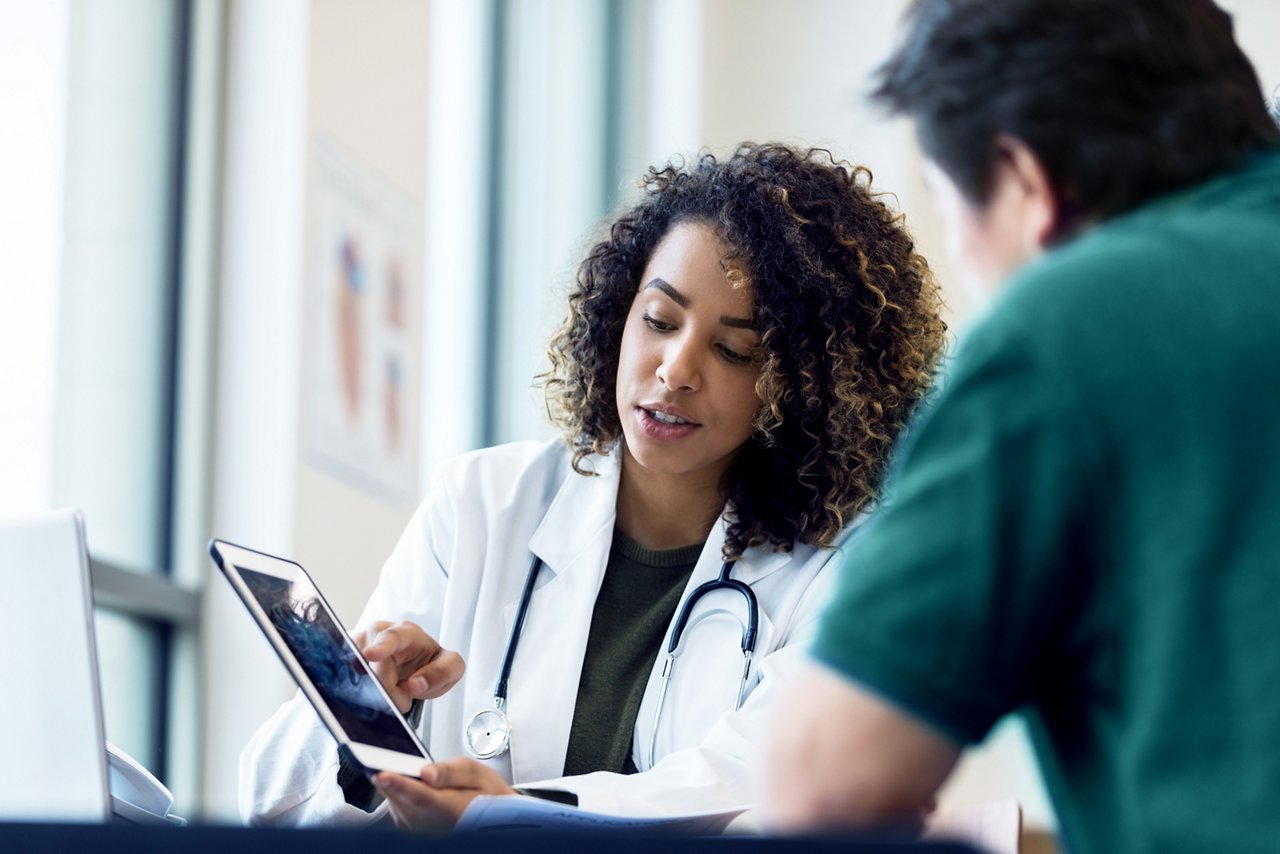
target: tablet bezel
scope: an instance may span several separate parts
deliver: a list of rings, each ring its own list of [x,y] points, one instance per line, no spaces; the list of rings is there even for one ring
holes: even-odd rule
[[[354,740],[348,735],[239,572],[241,567],[294,583],[301,577],[309,584],[327,615],[349,640],[350,636],[310,574],[296,562],[214,538],[209,545],[210,554],[272,646],[284,665],[340,747],[345,749],[356,762],[368,771],[388,770],[417,778],[423,765],[434,761],[414,729],[399,711],[353,640],[350,645],[362,667],[373,681],[384,700],[413,743],[422,751],[420,756]]]

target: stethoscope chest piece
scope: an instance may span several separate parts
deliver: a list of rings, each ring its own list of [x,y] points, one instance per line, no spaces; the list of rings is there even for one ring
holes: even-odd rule
[[[508,683],[517,646],[542,562],[535,554],[527,575],[516,616],[494,693],[492,707],[478,711],[468,721],[463,732],[464,748],[471,757],[480,760],[493,759],[507,752],[510,746],[511,722],[505,710]]]
[[[494,707],[476,712],[467,723],[464,733],[465,746],[469,755],[480,760],[487,760],[502,755],[510,748],[511,722],[502,707],[504,703],[502,698],[495,698]]]

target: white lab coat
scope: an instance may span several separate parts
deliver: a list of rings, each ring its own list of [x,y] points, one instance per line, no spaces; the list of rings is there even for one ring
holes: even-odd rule
[[[599,773],[561,778],[594,603],[601,584],[614,531],[619,469],[617,455],[587,458],[598,477],[574,473],[566,444],[558,441],[516,443],[466,454],[444,467],[387,562],[357,627],[379,620],[412,620],[467,662],[464,678],[446,696],[426,703],[420,730],[437,761],[464,755],[462,731],[471,714],[490,706],[533,552],[543,561],[510,677],[507,708],[513,727],[510,752],[487,763],[514,784],[573,791],[583,809],[636,816],[675,815],[749,807],[759,802],[759,767],[774,703],[801,660],[831,580],[834,552],[800,544],[790,554],[751,549],[733,567],[732,577],[751,585],[759,601],[759,628],[750,691],[741,709],[731,712],[742,668],[740,645],[746,603],[740,594],[719,591],[701,600],[681,645],[658,730],[655,767],[650,770],[649,743],[667,640],[654,663],[633,735],[633,760],[642,774]],[[346,804],[336,780],[337,758],[334,743],[304,698],[298,696],[284,705],[255,735],[240,758],[240,809],[245,821],[293,824],[371,822],[385,815],[385,803],[370,814]],[[719,575],[724,534],[723,519],[712,531],[684,592]]]

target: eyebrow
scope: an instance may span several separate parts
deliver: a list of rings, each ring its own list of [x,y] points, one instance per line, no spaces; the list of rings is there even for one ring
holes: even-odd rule
[[[673,286],[665,280],[656,276],[645,285],[645,289],[656,288],[664,293],[682,308],[689,309],[690,301]],[[722,325],[749,330],[754,328],[754,322],[749,318],[744,318],[722,315],[719,320]]]
[[[687,309],[690,304],[689,300],[669,283],[660,277],[655,277],[646,284],[645,288],[656,288],[663,292],[681,307]]]

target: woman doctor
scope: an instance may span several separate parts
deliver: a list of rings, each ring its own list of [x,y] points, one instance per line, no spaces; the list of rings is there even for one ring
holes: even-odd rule
[[[832,161],[828,153],[745,143],[732,156],[650,170],[640,202],[617,218],[581,264],[566,322],[549,343],[551,369],[541,382],[563,440],[511,444],[469,453],[443,468],[387,563],[360,621],[357,638],[400,709],[411,714],[436,760],[416,779],[382,773],[371,783],[341,762],[333,742],[303,698],[294,698],[260,729],[241,757],[241,811],[249,822],[367,822],[389,814],[402,826],[450,826],[476,795],[522,790],[614,814],[659,815],[748,808],[756,799],[751,773],[772,708],[800,657],[832,574],[828,570],[839,535],[875,497],[890,446],[928,385],[945,337],[936,286],[901,222],[869,189],[869,172]]]

